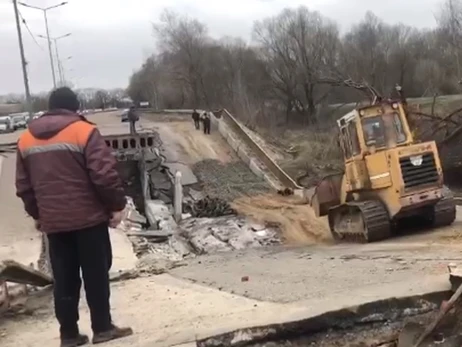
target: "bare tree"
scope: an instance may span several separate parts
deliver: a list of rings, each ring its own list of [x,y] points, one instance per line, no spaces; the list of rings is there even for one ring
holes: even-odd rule
[[[317,12],[313,12],[302,6],[295,10],[287,9],[277,16],[256,23],[254,30],[254,35],[262,50],[264,58],[268,63],[273,83],[277,93],[285,103],[287,116],[294,109],[307,118],[309,123],[313,121],[316,110],[316,105],[323,99],[319,97],[319,77],[335,65],[337,57],[337,50],[339,42],[338,31],[335,24],[322,16]]]
[[[441,10],[437,18],[440,26],[440,30],[445,34],[446,38],[446,42],[452,47],[453,53],[456,59],[457,69],[457,76],[460,81],[461,75],[460,56],[460,52],[462,48],[462,0],[445,0],[442,5]]]
[[[171,54],[172,62],[171,71],[176,75],[175,78],[183,82],[189,89],[193,96],[193,102],[197,105],[204,104],[208,106],[210,102],[206,90],[204,90],[204,72],[206,68],[203,58],[203,52],[208,40],[207,29],[205,25],[196,20],[185,17],[181,17],[174,13],[167,10],[161,15],[160,23],[154,24],[154,31],[160,47]]]
[[[336,23],[318,13],[303,7],[283,10],[277,15],[257,21],[254,26],[252,46],[240,39],[227,37],[218,40],[212,39],[208,34],[206,25],[194,19],[165,11],[153,26],[158,49],[131,77],[127,91],[133,100],[148,100],[159,108],[186,107],[229,108],[246,122],[270,125],[295,122],[309,124],[324,121],[341,104],[361,101],[366,97],[381,95],[388,97],[394,90],[395,84],[402,86],[408,97],[432,96],[459,92],[460,71],[459,56],[462,46],[462,0],[444,0],[438,19],[438,27],[430,30],[420,30],[401,24],[389,25],[370,12],[344,35],[340,37]]]

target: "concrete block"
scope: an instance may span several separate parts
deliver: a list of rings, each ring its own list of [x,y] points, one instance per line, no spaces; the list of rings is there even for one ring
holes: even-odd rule
[[[152,226],[158,225],[161,220],[167,220],[172,217],[168,207],[163,201],[159,200],[147,200],[145,203],[145,213],[148,220]]]
[[[184,164],[180,163],[165,163],[164,165],[168,168],[171,173],[174,174],[178,171],[181,172],[181,180],[182,184],[187,186],[188,185],[196,184],[198,182],[197,178],[194,174],[190,167]]]

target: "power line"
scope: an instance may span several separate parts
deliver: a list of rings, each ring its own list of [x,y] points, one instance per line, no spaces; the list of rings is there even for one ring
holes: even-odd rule
[[[22,22],[26,28],[28,32],[37,46],[42,50],[43,50],[43,47],[39,44],[37,40],[31,31],[26,21],[19,10],[18,11],[18,12]]]

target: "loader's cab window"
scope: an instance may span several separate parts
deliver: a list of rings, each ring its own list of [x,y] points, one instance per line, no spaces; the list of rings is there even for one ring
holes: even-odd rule
[[[403,127],[401,119],[396,111],[382,115],[378,115],[373,117],[364,118],[362,121],[365,141],[367,146],[374,146],[377,148],[392,148],[399,144],[403,143],[407,140]]]
[[[367,146],[375,146],[376,148],[385,147],[386,143],[385,134],[385,127],[381,116],[377,116],[373,117],[365,118],[362,121],[362,125],[364,134],[364,138]]]
[[[406,141],[406,135],[403,129],[403,127],[401,119],[398,114],[399,113],[393,112],[392,113],[388,113],[383,116],[386,128],[389,133],[389,137],[391,141],[395,141],[398,145]]]
[[[347,158],[347,159],[351,157],[351,147],[348,140],[349,137],[348,136],[347,128],[346,127],[342,127],[344,128],[341,128],[341,143],[345,158]]]
[[[341,128],[341,142],[344,153],[346,160],[361,153],[358,136],[355,122],[351,121],[346,125]]]
[[[350,138],[352,154],[354,156],[360,154],[360,148],[357,130],[356,126],[356,122],[353,121],[348,124],[349,139]]]

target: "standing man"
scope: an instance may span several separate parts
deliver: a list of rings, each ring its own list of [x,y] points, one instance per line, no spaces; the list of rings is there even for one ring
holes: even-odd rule
[[[132,105],[129,110],[128,114],[128,118],[130,125],[130,134],[132,135],[136,134],[136,130],[135,123],[139,120],[139,116],[137,114],[135,110],[135,106]]]
[[[196,130],[200,130],[200,118],[199,114],[196,109],[194,109],[192,115],[192,119],[193,119]]]
[[[18,141],[16,177],[17,196],[23,200],[26,212],[33,218],[37,229],[46,234],[49,242],[50,259],[54,278],[54,293],[55,313],[60,326],[61,347],[74,347],[86,344],[89,340],[87,336],[79,333],[78,323],[79,317],[78,309],[81,285],[80,270],[82,270],[86,296],[90,311],[94,345],[133,334],[132,328],[120,328],[113,324],[110,311],[110,295],[109,272],[112,262],[112,253],[108,226],[115,227],[121,222],[126,202],[123,186],[116,169],[116,161],[95,125],[76,113],[79,108],[79,102],[75,93],[65,86],[52,92],[49,99],[49,111],[38,119],[32,121]]]
[[[204,134],[210,134],[211,121],[210,117],[208,113],[204,113],[203,123],[204,127]]]

